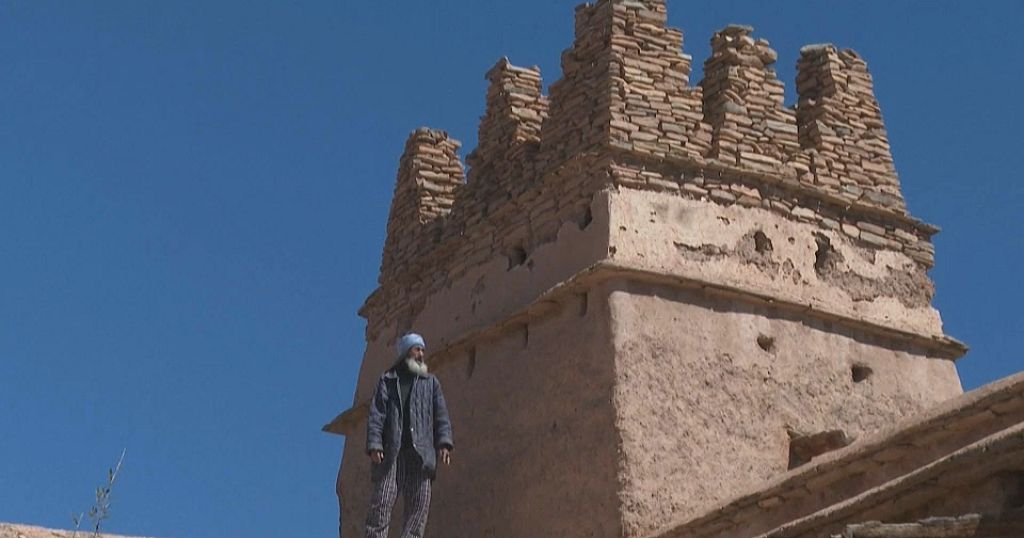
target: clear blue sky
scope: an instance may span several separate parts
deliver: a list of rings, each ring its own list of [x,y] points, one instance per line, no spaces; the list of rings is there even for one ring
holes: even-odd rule
[[[363,344],[363,322],[354,312],[375,286],[386,217],[400,150],[407,134],[420,124],[446,129],[472,149],[484,101],[484,72],[503,54],[519,65],[540,65],[547,85],[559,77],[558,54],[571,43],[574,2],[561,0],[394,2],[7,1],[0,10],[0,520],[67,527],[71,511],[83,509],[124,446],[128,452],[108,529],[164,537],[230,537],[331,536],[336,528],[334,481],[342,440],[319,432],[320,425],[349,405]],[[699,72],[712,32],[730,22],[749,23],[780,52],[779,72],[793,97],[794,66],[800,45],[828,41],[857,49],[870,63],[909,205],[914,214],[945,229],[937,238],[936,299],[948,332],[974,348],[959,367],[967,389],[1022,369],[1024,192],[1021,169],[1024,71],[1024,43],[1019,34],[1024,2],[728,2],[670,1],[670,22],[683,30]]]

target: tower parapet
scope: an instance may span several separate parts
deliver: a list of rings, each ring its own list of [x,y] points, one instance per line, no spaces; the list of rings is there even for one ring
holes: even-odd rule
[[[464,172],[457,153],[461,144],[442,131],[420,128],[411,134],[408,138],[401,158],[387,226],[387,235],[383,253],[380,276],[381,283],[422,255],[428,254],[440,238],[444,218],[450,213],[455,200],[455,194],[464,182]]]
[[[486,107],[465,185],[455,141],[440,131],[419,130],[410,137],[400,164],[378,287],[359,311],[367,320],[367,344],[353,406],[325,428],[349,436],[338,491],[349,492],[346,521],[359,521],[367,465],[361,446],[367,398],[379,373],[393,362],[392,339],[414,327],[431,342],[431,366],[444,381],[456,427],[476,444],[449,477],[460,485],[432,518],[442,534],[485,536],[642,536],[669,520],[693,516],[753,485],[765,483],[811,457],[961,392],[953,361],[967,349],[944,333],[927,272],[934,262],[931,237],[938,229],[907,215],[867,66],[855,53],[821,45],[801,51],[796,109],[784,106],[784,88],[772,68],[778,55],[748,27],[731,25],[715,34],[701,85],[690,87],[691,58],[682,52],[683,32],[667,26],[665,0],[602,0],[577,7],[574,45],[562,54],[562,76],[544,98],[538,69],[515,67],[504,58],[488,72]]]
[[[696,158],[706,154],[710,148],[711,134],[709,126],[702,122],[701,89],[689,86],[692,58],[683,52],[683,32],[667,26],[667,14],[664,0],[650,0],[642,2],[605,2],[613,11],[610,67],[613,84],[610,145],[648,155]]]
[[[585,4],[575,7],[575,39],[572,47],[561,53],[562,78],[550,86],[550,116],[543,126],[541,143],[542,157],[547,164],[556,165],[576,154],[589,150],[602,144],[607,138],[607,122],[611,119],[606,112],[610,106],[611,91],[607,68],[608,56],[605,44],[611,32],[610,21],[610,6],[606,6],[600,11],[598,6]]]
[[[797,109],[800,143],[809,157],[814,183],[830,190],[840,190],[896,212],[906,212],[895,169],[888,139],[866,62],[853,49],[838,50],[833,44],[807,46],[801,49],[798,63],[797,87],[799,102]]]
[[[712,126],[714,135],[710,157],[740,166],[759,167],[766,165],[780,166],[799,150],[795,111],[784,106],[784,85],[778,79],[772,66],[779,57],[766,40],[751,37],[754,28],[747,26],[731,25],[715,33],[711,40],[712,54],[704,63],[704,79],[701,83],[704,93],[704,119]]]
[[[542,124],[548,114],[548,102],[541,89],[542,79],[538,68],[523,68],[512,65],[507,58],[503,58],[485,75],[489,83],[486,100],[486,110],[479,127],[477,148],[465,158],[470,168],[469,183],[479,190],[477,196],[484,197],[502,196],[508,198],[529,188],[535,177],[534,165],[539,144]]]
[[[601,0],[596,3],[579,6],[576,12],[576,37],[573,47],[562,53],[563,78],[551,86],[551,121],[545,123],[542,139],[545,163],[556,164],[575,155],[598,148],[612,147],[653,155],[698,158],[710,149],[711,129],[702,122],[701,89],[688,87],[692,59],[681,51],[683,32],[666,26],[667,16],[664,0],[633,0],[628,2]]]

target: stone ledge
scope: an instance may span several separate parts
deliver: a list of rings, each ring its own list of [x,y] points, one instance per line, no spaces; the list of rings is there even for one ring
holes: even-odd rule
[[[941,517],[931,518],[912,523],[884,523],[873,521],[848,526],[840,538],[994,538],[1001,536],[1024,536],[1024,509],[1018,509],[1004,514],[992,515],[969,514],[957,517]]]
[[[822,536],[851,524],[865,511],[876,509],[885,505],[891,512],[915,508],[929,500],[945,494],[957,485],[975,483],[1001,470],[1019,465],[1024,456],[1024,423],[1020,423],[969,445],[945,457],[889,482],[803,518],[785,524],[768,532],[756,535],[757,538],[805,538]]]

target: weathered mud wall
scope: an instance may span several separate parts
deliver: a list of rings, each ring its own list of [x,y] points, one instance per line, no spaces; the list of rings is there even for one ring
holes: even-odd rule
[[[575,295],[546,316],[475,344],[453,364],[439,372],[450,410],[456,441],[452,467],[442,467],[434,484],[433,506],[426,536],[564,537],[615,536],[621,535],[617,495],[617,439],[611,394],[614,379],[608,305],[599,293]],[[368,458],[364,454],[364,434],[357,432],[347,438],[341,483],[345,536],[360,536],[370,491]]]
[[[610,298],[616,367],[615,402],[618,428],[622,437],[622,499],[626,536],[641,536],[673,520],[686,519],[788,470],[790,463],[790,446],[792,438],[837,429],[852,439],[962,393],[953,362],[928,357],[922,351],[816,321],[689,290],[620,281]]]
[[[939,336],[943,334],[939,313],[931,305],[933,286],[923,267],[904,252],[859,243],[839,229],[823,228],[815,223],[787,218],[769,209],[634,189],[621,189],[611,197],[611,245],[615,252],[611,259],[630,266],[743,289],[846,316],[918,334]]]
[[[377,288],[362,307],[367,343],[353,406],[326,428],[348,436],[338,483],[347,535],[359,535],[369,493],[363,412],[377,378],[393,361],[393,340],[411,328],[426,335],[431,362],[445,385],[456,431],[455,467],[441,470],[429,536],[640,536],[677,518],[691,517],[816,455],[961,392],[953,362],[966,348],[943,333],[927,271],[935,262],[931,238],[939,229],[908,216],[867,64],[855,52],[821,44],[801,49],[796,86],[799,102],[788,108],[774,66],[778,54],[749,27],[732,25],[714,34],[703,82],[690,86],[691,58],[682,51],[683,32],[668,26],[665,0],[600,0],[577,7],[575,40],[562,55],[562,76],[544,97],[540,71],[501,60],[486,74],[489,84],[477,148],[467,156],[468,173],[458,157],[459,143],[442,131],[420,128],[410,136],[400,163]]]

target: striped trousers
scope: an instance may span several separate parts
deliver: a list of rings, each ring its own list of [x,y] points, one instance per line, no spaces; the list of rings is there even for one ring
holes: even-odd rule
[[[419,455],[411,448],[402,448],[395,462],[381,480],[375,483],[366,523],[366,538],[387,538],[393,508],[399,494],[402,494],[404,503],[402,538],[418,538],[423,536],[428,516],[431,493],[431,481],[422,468],[423,464]]]

